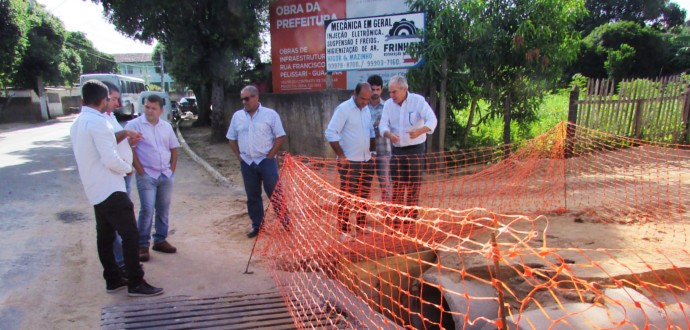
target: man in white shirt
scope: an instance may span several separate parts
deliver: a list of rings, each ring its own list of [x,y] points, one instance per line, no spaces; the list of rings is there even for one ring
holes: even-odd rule
[[[123,176],[132,171],[132,166],[123,160],[116,151],[116,139],[113,128],[104,115],[108,100],[108,89],[101,81],[89,80],[82,85],[82,94],[83,106],[80,114],[70,128],[70,136],[80,177],[89,201],[94,207],[96,221],[97,245],[99,258],[104,269],[103,276],[106,281],[106,292],[110,293],[118,291],[128,286],[128,296],[151,296],[163,293],[163,289],[151,286],[143,279],[144,273],[139,263],[138,252],[138,234],[132,203],[125,191]],[[129,280],[124,280],[120,275],[113,253],[112,247],[116,232],[122,236],[125,264]]]
[[[133,156],[132,147],[141,139],[141,133],[134,131],[125,131],[118,121],[113,111],[120,106],[120,89],[114,84],[105,80],[103,82],[109,90],[108,101],[104,115],[112,125],[116,136],[117,148],[118,155],[126,162],[131,165],[133,161]],[[124,258],[122,250],[122,241],[120,236],[116,234],[116,238],[113,244],[113,249],[116,262],[118,265],[121,275],[126,278],[126,270],[124,264]],[[125,185],[128,196],[131,194],[131,184],[132,172],[124,176]]]
[[[368,106],[371,98],[372,91],[369,83],[364,82],[357,84],[352,97],[337,107],[325,131],[325,136],[338,158],[338,170],[340,177],[340,189],[349,193],[366,199],[370,196],[374,170],[374,164],[372,158],[371,151],[375,149],[374,132],[370,110]],[[340,241],[350,241],[348,234],[350,213],[349,209],[355,208],[354,205],[347,205],[347,200],[341,197],[338,202],[337,214],[341,230]],[[361,229],[366,228],[366,212],[356,212],[357,227]]]
[[[390,99],[385,102],[379,129],[382,135],[390,139],[392,146],[392,156],[390,168],[393,194],[392,199],[393,203],[410,206],[418,206],[423,169],[425,165],[426,141],[426,136],[432,134],[436,127],[437,121],[435,114],[424,98],[420,95],[408,92],[408,82],[403,76],[394,76],[389,81],[388,88]],[[415,220],[417,215],[415,210],[408,215]]]
[[[282,199],[281,190],[278,181],[279,177],[277,155],[282,145],[287,139],[280,117],[275,110],[262,106],[259,100],[259,90],[254,86],[250,85],[241,89],[240,96],[244,107],[233,114],[226,136],[229,141],[230,148],[240,163],[241,171],[247,199],[247,207],[252,226],[246,235],[249,239],[257,236],[263,223],[264,213],[261,185],[269,198]],[[272,203],[275,212],[279,217],[284,228],[289,231],[289,213],[277,203]]]

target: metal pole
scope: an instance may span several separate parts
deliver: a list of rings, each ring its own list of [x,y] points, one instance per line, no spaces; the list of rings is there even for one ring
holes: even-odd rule
[[[160,79],[161,83],[161,90],[164,92],[166,92],[164,76],[165,76],[164,67],[164,58],[163,53],[164,49],[162,46],[159,51],[160,59],[160,69],[161,75]]]

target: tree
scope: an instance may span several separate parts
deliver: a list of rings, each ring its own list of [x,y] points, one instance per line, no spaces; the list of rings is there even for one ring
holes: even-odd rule
[[[411,10],[420,10],[431,14],[426,29],[428,42],[419,52],[427,61],[423,70],[427,70],[428,82],[443,82],[452,74],[466,77],[460,81],[466,85],[465,91],[471,93],[471,100],[482,98],[490,102],[491,116],[504,116],[504,143],[510,143],[511,137],[510,127],[512,118],[524,123],[534,118],[534,112],[547,86],[559,77],[563,66],[576,58],[579,36],[573,29],[576,20],[584,14],[584,2],[580,0],[557,1],[553,0],[522,1],[516,0],[473,0],[469,1],[427,0],[409,1]]]
[[[197,97],[200,112],[196,125],[213,125],[213,140],[218,141],[224,140],[225,129],[224,114],[224,95],[227,88],[240,82],[242,65],[249,62],[251,67],[258,62],[258,50],[261,45],[259,34],[266,24],[259,19],[267,8],[269,0],[242,0],[232,1],[210,0],[199,0],[179,2],[152,2],[128,0],[102,0],[103,7],[109,18],[120,31],[129,36],[144,41],[150,41],[155,38],[164,45],[167,70],[177,81],[182,82],[191,87]],[[211,102],[214,110],[212,119],[209,104]]]
[[[658,18],[659,26],[664,27],[658,29],[662,30],[667,31],[676,27],[682,27],[685,22],[686,14],[687,14],[685,10],[680,8],[678,4],[674,3],[670,3],[662,10],[660,18]]]
[[[671,66],[666,66],[669,59],[669,45],[663,38],[661,33],[649,27],[645,27],[633,22],[624,21],[603,25],[597,28],[582,41],[583,54],[573,66],[572,72],[578,72],[592,78],[613,78],[618,79],[657,76],[663,74],[674,73]]]
[[[118,69],[117,64],[113,56],[108,54],[103,53],[95,49],[91,41],[87,39],[84,33],[80,32],[68,32],[65,41],[65,49],[74,51],[78,54],[81,61],[82,69],[82,73],[109,73],[107,72],[117,73]]]
[[[28,46],[24,55],[21,60],[13,81],[16,87],[32,88],[41,96],[40,83],[41,79],[48,83],[57,84],[62,84],[62,78],[59,70],[59,66],[63,59],[62,52],[64,45],[65,35],[65,31],[61,21],[41,7],[37,6],[28,17],[28,29],[26,36],[28,42]]]
[[[677,33],[667,35],[670,46],[669,55],[670,59],[667,64],[669,71],[674,73],[687,72],[690,70],[690,27],[683,27],[678,29]]]
[[[11,84],[19,65],[28,44],[28,40],[24,36],[24,32],[26,28],[28,5],[24,2],[20,0],[0,0],[0,44],[3,45],[0,51],[0,88],[3,88]]]
[[[81,59],[79,55],[75,50],[69,49],[64,49],[62,54],[63,58],[59,66],[60,73],[64,85],[74,86],[75,82],[79,82],[79,77],[82,73],[82,64]]]
[[[648,21],[658,20],[670,0],[586,0],[585,4],[588,14],[578,21],[577,28],[583,35],[587,35],[596,28],[602,25],[622,21],[628,21],[637,23],[643,25]]]

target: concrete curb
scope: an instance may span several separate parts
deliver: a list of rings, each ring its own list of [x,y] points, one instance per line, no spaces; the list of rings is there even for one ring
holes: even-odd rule
[[[232,192],[230,193],[243,195],[245,194],[244,190],[236,186],[203,159],[196,154],[189,146],[183,136],[180,129],[179,130],[179,125],[175,125],[176,134],[180,143],[186,154],[205,169],[220,185],[226,188]]]

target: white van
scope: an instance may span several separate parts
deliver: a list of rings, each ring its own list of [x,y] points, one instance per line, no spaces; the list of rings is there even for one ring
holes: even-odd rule
[[[172,116],[172,101],[168,93],[164,92],[154,91],[147,91],[143,92],[139,95],[138,106],[139,111],[138,114],[140,116],[144,114],[144,107],[145,99],[150,95],[158,95],[163,101],[163,112],[160,118],[165,120],[170,123],[173,123]]]
[[[120,93],[120,102],[121,106],[113,111],[116,116],[126,116],[131,118],[138,113],[137,99],[141,93],[147,90],[144,80],[139,78],[114,74],[108,73],[95,73],[91,74],[84,74],[80,76],[80,85],[83,86],[84,82],[93,79],[101,81],[107,81],[119,87]]]

